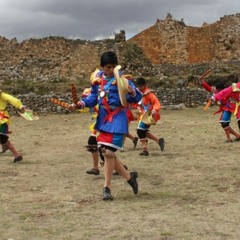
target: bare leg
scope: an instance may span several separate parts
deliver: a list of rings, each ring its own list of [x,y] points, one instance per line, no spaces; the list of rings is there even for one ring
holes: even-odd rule
[[[145,137],[144,139],[140,139],[140,142],[144,151],[148,151],[148,141]]]
[[[115,169],[119,172],[121,176],[125,178],[130,186],[132,187],[134,194],[137,194],[138,192],[138,184],[136,178],[137,180],[138,174],[137,172],[131,172],[131,173],[127,170],[126,170],[120,160],[116,157],[115,164]]]
[[[230,137],[230,127],[228,126],[229,127],[225,127],[224,129],[227,140],[225,141],[230,142],[232,141]]]
[[[104,187],[106,187],[110,188],[111,186],[111,182],[113,171],[115,167],[115,163],[116,159],[115,153],[107,149],[106,149],[104,154],[103,152],[104,160],[105,160],[104,163],[104,168],[105,180]]]
[[[134,194],[137,194],[138,192],[138,184],[136,180],[138,176],[138,173],[136,172],[131,172],[131,173],[126,170],[123,165],[120,161],[116,156],[114,152],[110,150],[106,149],[104,149],[102,153],[104,157],[105,161],[104,168],[105,177],[105,181],[103,191],[103,200],[113,200],[113,196],[112,198],[110,187],[111,187],[111,182],[113,170],[115,169],[127,180],[128,184],[132,187]]]
[[[138,137],[135,137],[130,133],[129,133],[124,136],[132,140],[134,146],[132,147],[135,149],[137,145],[138,141]],[[124,140],[125,142],[125,139]]]
[[[147,138],[143,138],[139,140],[141,141],[140,142],[143,150],[139,155],[144,156],[148,156],[149,155],[148,148],[148,142]]]
[[[235,131],[235,130],[230,127],[229,126],[230,130],[230,134],[234,135],[236,138],[236,139],[240,139],[240,134]]]
[[[97,169],[98,170],[99,169],[98,164],[99,161],[98,156],[98,152],[96,151],[97,152],[92,152],[93,165],[93,169]]]
[[[122,176],[127,180],[131,179],[130,178],[130,172],[124,168],[124,166],[121,161],[117,158],[116,157],[115,164],[115,170]]]
[[[148,138],[158,143],[159,143],[159,138],[158,138],[150,132],[148,130],[146,137],[147,135],[147,139]]]
[[[4,144],[8,147],[8,148],[13,154],[15,158],[17,158],[21,155],[20,154],[9,140]]]
[[[1,144],[2,148],[2,152],[0,153],[5,153],[8,149],[9,148],[5,145],[7,144]]]
[[[95,152],[91,152],[92,156],[93,164],[93,168],[90,168],[92,169],[86,171],[87,174],[99,175],[100,174],[99,167],[98,165],[99,161],[98,151],[93,151]]]
[[[128,133],[124,135],[126,136],[126,137],[132,140],[134,140],[134,136],[130,133]]]

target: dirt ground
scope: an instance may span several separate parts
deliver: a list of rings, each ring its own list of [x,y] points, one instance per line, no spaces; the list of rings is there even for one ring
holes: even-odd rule
[[[179,239],[208,240],[240,239],[240,173],[240,142],[226,143],[224,133],[218,123],[219,115],[211,115],[216,110],[215,106],[207,111],[200,109],[171,110],[162,110],[160,123],[151,127],[151,132],[160,137],[164,137],[166,142],[165,152],[161,152],[158,145],[154,141],[149,141],[149,148],[150,156],[146,157],[138,156],[141,150],[140,143],[134,151],[131,140],[126,141],[126,152],[116,152],[120,159],[132,170],[138,170],[139,194],[134,196],[130,187],[123,178],[114,175],[112,183],[112,193],[115,200],[105,202],[101,200],[104,178],[102,167],[100,176],[91,176],[84,172],[92,166],[91,155],[84,149],[90,132],[87,127],[91,121],[90,114],[76,114],[40,116],[40,121],[27,121],[19,117],[13,117],[11,140],[24,157],[23,161],[16,164],[12,163],[13,157],[9,151],[0,155],[0,240],[7,240],[79,240],[85,239],[94,240],[118,240],[122,239],[137,240],[172,240]],[[131,124],[130,129],[134,134],[137,122]],[[237,129],[236,119],[232,118],[232,126]]]

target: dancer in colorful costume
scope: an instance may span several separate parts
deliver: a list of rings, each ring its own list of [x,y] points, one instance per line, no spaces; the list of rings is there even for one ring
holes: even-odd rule
[[[11,142],[10,142],[8,134],[9,134],[9,124],[11,123],[10,116],[7,110],[7,107],[8,103],[9,103],[16,108],[23,112],[24,112],[26,107],[22,104],[20,100],[0,90],[0,143],[4,146],[3,148],[6,152],[6,150],[10,150],[14,156],[14,158],[13,162],[15,163],[21,161],[23,158],[20,153],[19,153]]]
[[[93,163],[93,164],[92,168],[86,171],[87,174],[95,175],[99,175],[100,174],[99,165],[99,157],[97,145],[97,139],[96,141],[98,131],[95,129],[94,128],[95,123],[96,123],[96,118],[98,113],[98,109],[95,105],[95,107],[90,108],[89,112],[90,112],[92,116],[92,120],[94,120],[94,124],[93,122],[90,126],[91,134],[88,139],[88,145],[84,147],[86,147],[87,151],[91,152]],[[86,88],[83,92],[81,96],[82,99],[86,98],[91,92],[91,88]],[[115,172],[114,170],[113,175],[119,175],[119,174],[116,170]],[[92,74],[90,80],[94,81],[94,79],[92,79]],[[124,165],[125,169],[128,169],[126,165]],[[128,134],[130,135],[134,138],[130,133]],[[103,165],[104,163],[104,162],[100,164]],[[133,138],[133,142],[134,144],[134,140]]]
[[[99,106],[99,111],[96,123],[95,128],[99,133],[97,140],[100,155],[104,160],[104,171],[105,179],[102,200],[113,200],[113,197],[111,193],[111,183],[112,175],[114,168],[123,177],[124,177],[133,189],[134,194],[138,194],[137,172],[130,172],[126,170],[116,155],[115,151],[122,149],[124,135],[128,133],[128,121],[126,111],[127,104],[130,103],[139,102],[142,96],[140,92],[136,88],[133,83],[122,77],[118,65],[118,58],[114,52],[109,51],[102,54],[101,56],[100,63],[102,70],[97,73],[95,82],[92,86],[90,95],[70,108],[71,109],[89,107]]]
[[[98,131],[95,128],[94,130],[94,126],[93,125],[93,129],[91,129],[92,132],[88,139],[88,145],[86,146],[87,150],[87,151],[91,152],[93,163],[93,167],[85,172],[88,174],[98,175],[100,174],[99,165],[99,160],[97,144],[96,136]],[[94,120],[95,119],[97,114],[98,114],[98,110],[96,107],[92,107],[91,109],[90,107],[90,112],[92,115],[92,120]],[[81,97],[83,99],[90,95],[91,93],[91,88],[86,88],[82,94]],[[94,125],[94,123],[92,124]]]
[[[139,138],[142,145],[143,151],[138,155],[147,156],[149,155],[148,146],[148,138],[156,142],[160,147],[161,151],[165,151],[164,150],[165,143],[164,138],[159,138],[149,132],[149,129],[151,125],[156,124],[159,119],[160,121],[160,110],[161,106],[160,102],[157,97],[152,90],[149,89],[146,84],[146,80],[143,78],[137,78],[136,81],[136,85],[142,94],[143,95],[140,104],[142,111],[142,115],[137,128],[137,133]]]
[[[226,134],[227,138],[227,142],[232,142],[232,140],[230,136],[230,134],[234,135],[236,137],[235,139],[236,141],[240,141],[240,135],[229,126],[231,119],[230,120],[232,113],[236,116],[238,124],[239,130],[240,128],[240,82],[236,83],[234,83],[230,86],[217,93],[216,93],[211,97],[211,101],[214,103],[218,101],[222,102],[221,103],[220,110],[218,111],[222,111],[222,115],[220,120]]]
[[[221,115],[219,121],[225,133],[226,137],[226,143],[232,142],[231,135],[231,134],[234,135],[236,140],[240,140],[240,134],[235,131],[230,125],[232,113],[234,112],[236,104],[232,101],[231,102],[231,97],[223,97],[219,100],[216,100],[220,102],[219,110],[214,113],[214,115],[221,112]],[[201,82],[202,87],[208,91],[209,92],[213,94],[213,96],[212,101],[216,95],[223,91],[227,91],[224,89],[226,89],[224,85],[220,80],[216,82],[215,86],[211,86],[207,83],[205,79],[202,79]],[[237,118],[239,129],[240,127],[240,116],[237,116]]]

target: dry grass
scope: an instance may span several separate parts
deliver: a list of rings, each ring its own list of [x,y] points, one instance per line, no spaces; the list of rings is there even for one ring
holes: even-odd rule
[[[149,143],[150,157],[139,157],[140,146],[135,150],[131,150],[132,144],[128,139],[126,143],[127,152],[117,152],[118,155],[131,170],[136,169],[139,173],[139,194],[134,196],[130,187],[121,177],[114,177],[112,183],[112,190],[115,200],[111,202],[102,202],[101,197],[103,182],[103,168],[99,177],[86,175],[85,170],[91,167],[91,155],[83,149],[89,135],[88,124],[91,117],[87,114],[81,114],[42,116],[40,121],[30,122],[17,117],[13,117],[12,134],[10,138],[17,148],[22,152],[25,160],[17,164],[12,163],[13,158],[9,151],[0,156],[1,160],[0,177],[1,184],[0,205],[0,239],[31,240],[55,239],[60,240],[104,239],[108,240],[133,239],[161,240],[190,239],[198,240],[207,239],[240,239],[239,220],[240,202],[240,179],[239,150],[240,142],[224,143],[225,138],[222,130],[217,122],[219,117],[211,114],[215,109],[211,109],[205,112],[200,109],[188,109],[179,111],[162,110],[162,118],[158,125],[151,128],[152,132],[160,136],[164,136],[166,141],[166,152],[161,152],[157,144],[151,141]],[[133,133],[137,123],[133,123],[131,129]],[[233,118],[232,126],[236,129],[236,122]]]

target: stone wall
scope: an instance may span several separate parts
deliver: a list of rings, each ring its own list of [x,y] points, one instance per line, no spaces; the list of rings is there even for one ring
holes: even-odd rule
[[[143,31],[126,41],[124,30],[115,35],[115,39],[107,39],[98,41],[74,40],[67,39],[60,37],[51,37],[40,39],[31,39],[18,43],[16,39],[9,40],[4,37],[0,37],[0,82],[4,82],[8,81],[12,84],[18,80],[37,82],[41,83],[59,81],[63,79],[70,82],[75,82],[79,79],[87,78],[92,70],[98,66],[101,53],[107,50],[112,50],[117,52],[120,60],[120,64],[127,69],[129,73],[136,75],[150,75],[154,76],[158,75],[162,64],[188,64],[221,62],[236,60],[240,59],[240,14],[225,16],[218,21],[212,24],[205,24],[201,27],[196,27],[186,26],[183,20],[180,21],[174,20],[169,13],[164,20],[157,19],[156,23],[151,27]],[[136,51],[129,55],[129,46],[135,42],[143,51]]]
[[[67,79],[70,81],[80,78],[91,71],[97,66],[99,65],[99,55],[106,49],[116,50],[115,41],[109,40],[98,42],[94,42],[78,40],[69,40],[58,37],[48,37],[50,38],[38,39],[31,39],[19,43],[15,40],[10,41],[4,38],[0,38],[0,74],[1,80],[7,80],[11,79],[13,81],[19,79],[23,79],[26,81],[38,81],[42,82],[49,81],[56,79]]]
[[[218,21],[212,24],[205,24],[201,27],[193,27],[185,25],[183,20],[180,21],[174,20],[170,14],[163,20],[158,19],[154,25],[131,38],[127,42],[133,42],[138,44],[142,48],[144,52],[154,64],[171,63],[176,64],[191,63],[189,64],[198,63],[220,61],[226,61],[240,59],[240,13],[234,15],[224,16]]]
[[[187,88],[189,79],[196,78],[211,67],[215,74],[224,75],[235,74],[239,76],[240,72],[239,66],[240,52],[240,14],[225,16],[213,24],[205,24],[201,27],[186,26],[183,20],[175,21],[169,13],[164,20],[157,19],[154,25],[126,41],[124,30],[115,35],[115,39],[107,39],[98,41],[72,40],[59,37],[51,37],[40,39],[29,39],[20,43],[15,39],[9,40],[4,37],[0,37],[0,79],[1,89],[5,90],[10,85],[9,92],[22,93],[27,83],[39,83],[48,88],[49,83],[56,92],[44,91],[45,95],[37,95],[35,89],[27,91],[32,93],[19,95],[26,105],[42,114],[53,112],[65,112],[62,108],[50,103],[49,98],[55,95],[70,103],[72,98],[68,94],[58,95],[56,87],[58,82],[63,80],[65,89],[61,89],[61,92],[67,92],[71,82],[79,84],[78,80],[83,78],[88,85],[90,72],[98,66],[101,53],[108,50],[113,50],[118,54],[120,63],[126,71],[136,77],[143,76],[147,78],[149,87],[161,88],[158,95],[163,104],[178,104],[182,102],[188,106],[193,106],[204,103],[206,99],[205,92],[194,87],[199,83],[193,84],[192,88]],[[168,89],[163,82],[171,77],[175,82],[169,82],[176,85]],[[178,84],[181,78],[187,83],[179,89]],[[20,81],[22,85],[16,85]]]
[[[207,102],[210,96],[205,90],[198,88],[190,88],[181,87],[177,88],[166,88],[156,89],[155,92],[161,102],[162,105],[166,106],[173,105],[177,105],[183,103],[187,107],[195,107],[203,105]],[[49,98],[56,98],[60,100],[68,103],[72,103],[72,98],[71,94],[58,94],[52,93],[44,95],[37,95],[34,93],[28,93],[30,94],[17,95],[16,97],[20,99],[24,105],[33,110],[37,112],[41,115],[52,114],[69,113],[69,110],[51,102]],[[12,115],[16,115],[17,113],[16,109],[10,105],[7,107]]]
[[[125,33],[122,29],[119,34],[115,34],[115,39],[108,39],[96,41],[76,40],[72,40],[59,37],[49,37],[41,39],[31,39],[18,43],[16,39],[9,40],[0,36],[0,83],[5,84],[3,90],[7,90],[16,93],[27,93],[31,87],[31,82],[34,87],[30,90],[38,93],[42,86],[47,84],[52,88],[51,84],[57,86],[57,82],[67,87],[70,83],[78,83],[89,84],[89,77],[91,72],[97,67],[99,67],[99,62],[100,56],[103,52],[112,50],[117,53],[119,60],[119,64],[129,72],[135,75],[137,74],[142,75],[143,72],[150,74],[154,74],[150,60],[145,56],[139,47],[132,48],[126,41],[125,37]],[[24,89],[28,87],[28,91],[24,91]]]

